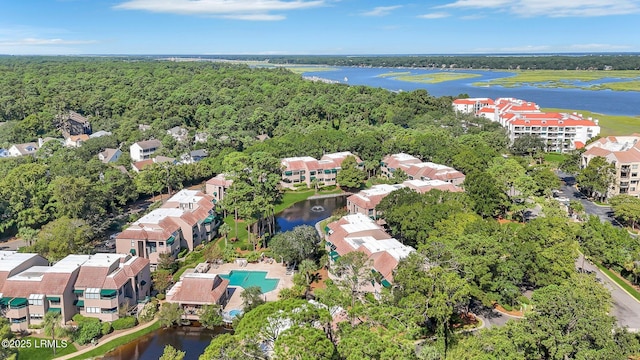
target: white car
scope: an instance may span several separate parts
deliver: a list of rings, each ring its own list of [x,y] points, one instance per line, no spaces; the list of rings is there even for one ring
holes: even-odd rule
[[[570,199],[566,197],[556,197],[555,200],[556,200],[563,203],[569,203],[570,201]]]

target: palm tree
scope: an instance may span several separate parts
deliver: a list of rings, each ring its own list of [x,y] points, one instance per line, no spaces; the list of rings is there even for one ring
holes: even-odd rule
[[[51,334],[53,342],[55,344],[55,337],[56,333],[62,329],[61,320],[61,314],[59,313],[49,311],[44,315],[43,326],[46,335]],[[53,354],[55,358],[56,352],[56,346],[53,346]]]
[[[225,249],[227,245],[227,239],[228,235],[231,231],[231,226],[224,222],[219,226],[218,230],[219,234],[224,237],[225,243]]]
[[[305,259],[298,265],[298,269],[300,273],[304,274],[306,280],[306,284],[309,285],[311,281],[310,282],[311,277],[311,273],[316,271],[317,269],[317,265],[314,261],[309,259]]]

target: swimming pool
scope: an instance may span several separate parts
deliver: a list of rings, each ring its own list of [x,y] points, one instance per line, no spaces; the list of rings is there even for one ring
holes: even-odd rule
[[[278,279],[270,279],[266,278],[267,272],[265,271],[232,270],[229,274],[221,274],[220,277],[229,280],[229,286],[239,286],[243,288],[254,286],[260,286],[262,293],[266,293],[275,289],[279,281]]]

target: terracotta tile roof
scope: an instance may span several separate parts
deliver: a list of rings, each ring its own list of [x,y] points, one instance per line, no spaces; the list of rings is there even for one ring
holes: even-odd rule
[[[85,134],[82,134],[78,135],[73,135],[69,136],[70,141],[75,142],[82,141],[86,141],[90,139],[89,135]]]
[[[581,149],[585,147],[585,146],[584,142],[580,141],[576,141],[575,140],[574,145],[576,149]]]
[[[233,184],[233,180],[227,180],[224,174],[220,174],[208,180],[206,183],[207,184],[225,187],[229,187]]]
[[[155,160],[151,159],[145,159],[147,160],[143,160],[132,163],[132,167],[136,170],[140,171],[144,169],[144,168],[153,164]]]
[[[40,281],[16,280],[7,280],[4,284],[1,290],[4,297],[21,297],[25,298],[34,293],[42,293],[40,290]]]
[[[601,157],[605,157],[612,153],[610,150],[604,149],[600,147],[591,147],[591,148],[584,152],[583,155],[586,156],[591,156],[595,157],[599,156]]]
[[[123,269],[128,276],[133,278],[143,270],[146,266],[150,264],[150,262],[148,259],[138,256],[127,262],[123,265]]]
[[[171,302],[175,302],[195,304],[207,304],[218,303],[223,295],[224,295],[229,284],[229,280],[223,279],[216,275],[215,278],[209,277],[194,277],[186,276],[181,279],[180,285],[176,284],[179,288],[172,295],[167,297],[167,301]]]
[[[100,288],[109,289],[118,289],[124,285],[129,279],[126,273],[123,269],[117,269],[111,274],[105,278]],[[99,286],[94,286],[97,287]]]
[[[60,295],[64,293],[65,289],[69,286],[74,284],[70,284],[72,273],[54,273],[48,272],[43,275],[43,278],[40,284],[40,293],[52,295]]]
[[[634,148],[631,149],[626,151],[619,151],[613,152],[614,155],[619,163],[635,163],[640,162],[640,152],[638,151]]]
[[[75,288],[99,288],[103,285],[104,280],[108,274],[108,267],[85,266],[81,266],[78,276],[74,285]]]
[[[385,156],[382,161],[389,168],[397,169],[401,165],[409,165],[423,162],[421,160],[409,154],[400,153],[398,154],[394,154]]]
[[[397,266],[399,262],[390,254],[385,251],[372,254],[371,258],[373,262],[373,266],[377,271],[381,273],[383,277],[389,281],[393,281],[393,271]]]

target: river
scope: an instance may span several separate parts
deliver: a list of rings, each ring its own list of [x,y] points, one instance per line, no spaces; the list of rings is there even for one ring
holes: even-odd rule
[[[459,70],[454,72],[479,74],[480,77],[429,84],[397,80],[392,77],[379,77],[379,75],[394,72],[409,72],[413,75],[433,73],[438,73],[442,70],[392,68],[336,67],[334,71],[305,72],[303,76],[314,76],[352,85],[362,85],[382,88],[394,91],[409,91],[419,89],[425,89],[433,96],[455,96],[465,93],[472,97],[486,97],[490,98],[511,97],[523,99],[535,102],[542,108],[558,108],[574,110],[585,110],[602,114],[636,116],[640,115],[640,92],[631,91],[625,92],[620,91],[602,90],[595,91],[589,90],[557,88],[541,88],[530,86],[510,87],[492,86],[488,87],[472,86],[473,83],[481,82],[504,77],[513,76],[513,73],[501,71]],[[603,81],[593,81],[594,84]]]

